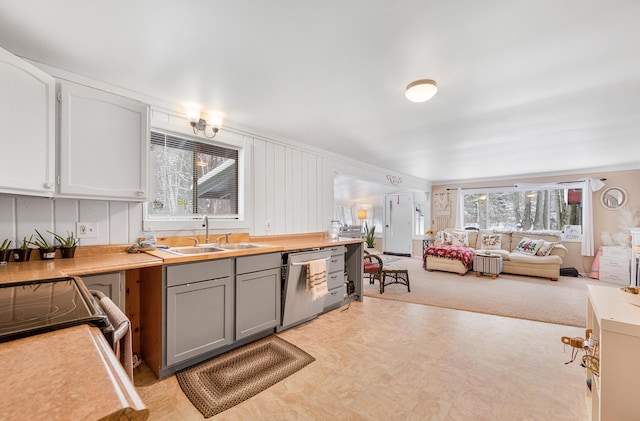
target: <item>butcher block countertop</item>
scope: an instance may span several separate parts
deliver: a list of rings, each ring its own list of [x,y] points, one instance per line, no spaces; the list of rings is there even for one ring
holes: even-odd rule
[[[0,388],[2,403],[0,410],[0,419],[15,420],[146,420],[150,414],[98,328],[82,325],[16,340],[0,344],[0,370],[2,377]]]
[[[134,254],[126,253],[127,245],[112,245],[79,247],[74,258],[67,259],[39,260],[37,256],[38,251],[33,249],[30,262],[13,262],[0,266],[0,284],[72,276],[79,276],[155,266],[204,260],[217,259],[275,252],[283,252],[339,245],[363,243],[363,238],[341,238],[334,240],[325,237],[324,233],[301,234],[251,237],[247,234],[232,234],[230,239],[231,243],[246,242],[262,245],[260,248],[227,251],[210,254],[192,255],[179,255],[160,249]],[[158,237],[158,244],[165,244],[171,247],[189,245],[193,245],[192,237]],[[202,244],[205,240],[203,236],[195,236]]]
[[[329,247],[340,245],[363,243],[364,239],[358,238],[341,238],[334,240],[325,237],[324,233],[311,233],[307,234],[278,235],[270,236],[250,236],[246,234],[231,234],[230,243],[249,243],[262,246],[257,248],[238,250],[230,250],[211,254],[191,255],[185,256],[176,254],[160,249],[149,251],[147,253],[162,259],[164,264],[171,264],[203,260],[217,259],[275,252],[286,252],[307,249]],[[187,245],[193,245],[193,240],[188,240],[195,237],[161,237],[157,239],[158,244],[164,244],[171,247]],[[201,243],[205,242],[204,236],[196,236]]]

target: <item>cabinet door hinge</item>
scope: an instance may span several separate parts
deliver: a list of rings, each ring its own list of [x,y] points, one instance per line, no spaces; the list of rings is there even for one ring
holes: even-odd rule
[[[57,91],[56,96],[58,102],[61,102],[62,98],[61,93],[61,91]]]

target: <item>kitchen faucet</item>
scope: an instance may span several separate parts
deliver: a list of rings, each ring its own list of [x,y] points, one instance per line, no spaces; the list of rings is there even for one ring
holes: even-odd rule
[[[209,242],[209,222],[208,215],[204,215],[203,219],[203,223],[202,226],[205,227],[205,243],[208,244]]]
[[[220,239],[225,238],[226,245],[227,244],[229,244],[229,239],[230,233],[229,233],[222,235],[216,238],[216,245],[220,245]]]

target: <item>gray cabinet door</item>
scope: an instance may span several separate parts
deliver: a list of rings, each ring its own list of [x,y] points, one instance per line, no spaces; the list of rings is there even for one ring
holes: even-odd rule
[[[169,366],[184,361],[233,342],[233,299],[234,295],[232,277],[217,279],[185,284],[167,288],[166,355],[166,365]]]
[[[124,312],[125,310],[125,290],[124,286],[125,278],[124,272],[115,272],[110,273],[91,275],[86,275],[81,277],[87,289],[100,291],[108,297]]]
[[[236,276],[236,329],[235,336],[238,340],[274,327],[280,323],[281,283],[280,268],[260,271]]]

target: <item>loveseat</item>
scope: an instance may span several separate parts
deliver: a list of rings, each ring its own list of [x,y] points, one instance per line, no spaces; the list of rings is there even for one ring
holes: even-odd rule
[[[438,270],[456,273],[463,275],[472,268],[469,262],[469,254],[479,250],[501,255],[503,259],[503,273],[549,278],[554,281],[558,281],[562,259],[567,253],[566,247],[560,243],[561,239],[558,235],[521,232],[497,232],[485,230],[476,231],[458,230],[448,228],[438,234],[433,246],[426,249],[424,255],[424,268],[429,271]]]

